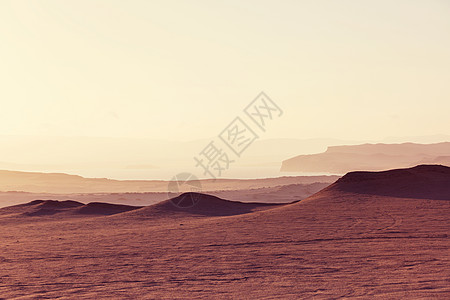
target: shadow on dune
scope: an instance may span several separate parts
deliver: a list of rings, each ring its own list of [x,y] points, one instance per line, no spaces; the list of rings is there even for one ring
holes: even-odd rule
[[[131,213],[143,216],[155,216],[179,214],[187,215],[208,216],[229,216],[249,213],[260,210],[265,210],[286,204],[260,203],[244,203],[242,202],[225,200],[211,195],[199,193],[188,192],[168,200],[163,201],[157,204],[142,208]],[[195,203],[190,207],[180,207],[179,204],[186,200],[184,199],[195,199]]]
[[[30,206],[39,205],[39,207],[46,208],[67,208],[81,206],[85,205],[83,203],[71,200],[65,200],[61,201],[55,200],[33,200],[33,201],[20,205],[23,206]]]
[[[63,201],[53,200],[35,200],[28,203],[11,206],[0,209],[0,215],[14,218],[33,217],[41,217],[50,216],[56,219],[89,216],[100,216],[123,215],[127,217],[136,216],[159,219],[164,218],[170,218],[178,216],[182,217],[223,216],[239,215],[261,210],[264,210],[283,205],[284,204],[252,203],[246,203],[226,200],[210,195],[198,193],[184,193],[177,197],[149,206],[145,207],[96,202],[85,204],[76,201],[68,200]],[[183,207],[179,205],[187,199],[193,198],[197,199],[194,206],[190,207]]]
[[[112,215],[116,214],[130,211],[135,210],[141,208],[140,206],[132,206],[115,204],[95,202],[91,202],[78,208],[78,209],[74,212],[78,214],[99,215]]]
[[[131,206],[106,203],[94,202],[88,204],[84,204],[80,202],[69,200],[62,201],[54,200],[35,200],[28,203],[8,207],[0,209],[0,215],[7,215],[30,216],[45,216],[58,215],[66,217],[72,216],[91,215],[110,215],[122,213],[141,208],[141,206]]]
[[[77,207],[83,206],[84,204],[76,201],[68,200],[63,201],[51,200],[36,200],[20,205],[14,207],[20,208],[22,207],[25,211],[22,213],[27,216],[39,216],[52,215],[68,211]]]

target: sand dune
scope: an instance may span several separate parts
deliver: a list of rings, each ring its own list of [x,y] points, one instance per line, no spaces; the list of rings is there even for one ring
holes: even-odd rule
[[[78,208],[75,212],[79,214],[94,215],[112,215],[121,213],[135,210],[140,208],[141,207],[134,206],[122,205],[106,203],[92,202]]]
[[[21,221],[26,221],[25,217],[52,216],[46,220],[52,220],[77,216],[78,217],[85,215],[95,215],[100,216],[116,214],[125,212],[141,208],[142,207],[137,206],[119,205],[115,204],[94,202],[86,204],[71,200],[65,200],[61,201],[55,200],[35,200],[28,203],[11,206],[0,209],[0,217],[14,218],[13,221],[17,219]]]
[[[279,206],[263,206],[266,210],[241,204],[236,205],[215,197],[202,195],[200,206],[189,211],[179,209],[167,202],[115,215],[65,219],[52,222],[33,222],[29,220],[48,217],[28,217],[26,222],[0,223],[0,258],[2,262],[0,292],[3,297],[54,298],[129,298],[138,299],[161,298],[247,298],[319,299],[342,298],[416,299],[420,298],[447,299],[450,294],[449,278],[450,274],[450,200],[444,199],[448,190],[449,168],[441,166],[420,166],[416,168],[375,173],[351,173],[331,186],[300,202]],[[387,182],[393,187],[402,187],[405,181],[410,181],[408,198],[387,194],[390,189],[375,194],[375,187],[384,187],[379,182]]]
[[[100,216],[120,214],[126,212],[134,212],[124,215],[125,218],[133,217],[147,217],[153,219],[157,219],[161,217],[168,218],[194,216],[226,216],[242,214],[273,208],[282,205],[280,204],[264,203],[231,201],[205,194],[188,192],[167,200],[151,205],[145,207],[96,202],[92,202],[85,204],[71,200],[34,200],[28,203],[11,206],[0,209],[0,217],[4,216],[20,218],[27,216],[58,216],[58,220],[75,216],[79,217],[84,216]],[[195,205],[191,207],[183,206],[182,202],[186,199],[191,200],[192,197],[195,201]]]
[[[188,193],[184,193],[174,198],[149,206],[136,210],[126,215],[127,218],[131,216],[147,217],[152,219],[160,216],[173,218],[178,217],[184,218],[192,216],[200,216],[204,217],[213,216],[229,216],[249,213],[261,210],[270,209],[281,205],[282,204],[259,203],[246,203],[242,202],[225,200],[211,195],[190,192]],[[183,201],[188,200],[188,205],[183,207]]]
[[[450,167],[438,165],[422,165],[407,169],[390,170],[382,172],[352,172],[344,176],[327,189],[336,190],[349,191],[364,194],[381,195],[394,197],[411,198],[433,199],[450,200]]]

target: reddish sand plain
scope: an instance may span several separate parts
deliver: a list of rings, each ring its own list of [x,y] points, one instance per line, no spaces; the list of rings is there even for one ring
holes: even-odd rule
[[[2,297],[26,299],[49,298],[77,299],[112,298],[152,299],[223,298],[256,299],[265,298],[301,299],[358,298],[401,299],[433,298],[446,299],[450,298],[450,168],[441,166],[420,166],[415,168],[377,173],[351,173],[311,197],[293,204],[276,205],[235,203],[206,195],[201,195],[196,206],[180,210],[168,201],[142,208],[95,204],[88,213],[79,210],[87,205],[74,202],[38,202],[0,209],[0,277],[0,293]],[[46,205],[47,214],[32,214]]]

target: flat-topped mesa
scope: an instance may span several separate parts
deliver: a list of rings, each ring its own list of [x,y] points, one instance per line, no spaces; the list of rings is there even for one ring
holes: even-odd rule
[[[420,155],[427,154],[435,156],[444,155],[449,154],[448,150],[450,149],[450,142],[445,142],[430,144],[423,144],[413,143],[409,142],[409,143],[392,144],[380,143],[373,144],[369,143],[357,145],[350,145],[328,146],[326,152],[329,153],[344,153],[367,154],[378,154],[383,153],[391,155]]]
[[[341,146],[330,146],[325,152],[314,154],[304,155],[300,155],[287,159],[282,162],[281,171],[290,172],[316,172],[338,174],[345,174],[352,171],[378,171],[390,169],[407,168],[423,164],[440,164],[450,166],[450,142],[432,144],[417,144],[413,143],[393,144],[368,144]]]

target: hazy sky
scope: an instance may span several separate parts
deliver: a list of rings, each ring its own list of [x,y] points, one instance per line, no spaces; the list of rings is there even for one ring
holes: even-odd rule
[[[92,1],[4,1],[0,1],[0,102],[0,134],[139,137],[178,140],[190,140],[215,136],[263,89],[284,111],[284,115],[272,123],[265,137],[372,139],[394,136],[450,134],[450,1],[444,1],[233,1]]]

